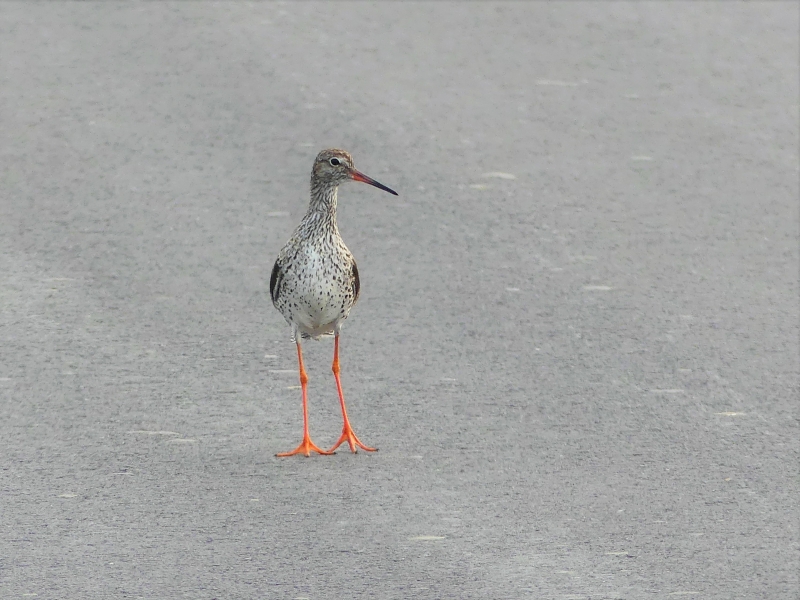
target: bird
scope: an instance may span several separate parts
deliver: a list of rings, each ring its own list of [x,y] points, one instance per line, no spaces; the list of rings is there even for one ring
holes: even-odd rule
[[[359,298],[360,282],[356,261],[342,239],[337,226],[338,185],[350,181],[363,182],[397,196],[397,192],[356,170],[351,155],[345,150],[333,148],[321,151],[314,160],[311,176],[308,210],[288,241],[279,252],[270,276],[270,294],[274,306],[280,312],[292,329],[292,339],[296,345],[299,373],[302,392],[303,436],[301,443],[292,451],[276,454],[279,458],[301,454],[309,458],[311,451],[325,456],[332,454],[346,441],[354,454],[360,448],[371,453],[377,450],[362,443],[353,430],[348,417],[340,379],[339,340],[341,329],[351,310]],[[301,340],[311,338],[316,340],[329,335],[334,335],[334,353],[332,366],[343,419],[342,434],[331,449],[325,450],[313,443],[309,435],[307,387],[308,377],[304,367]]]

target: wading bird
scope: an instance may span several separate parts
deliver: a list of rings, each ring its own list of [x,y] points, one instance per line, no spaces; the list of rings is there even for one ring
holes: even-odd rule
[[[363,444],[355,434],[348,419],[340,379],[339,354],[339,338],[342,325],[358,298],[360,289],[359,275],[355,260],[339,234],[336,217],[338,185],[348,181],[364,182],[397,196],[396,192],[355,169],[349,152],[338,149],[327,149],[319,153],[314,162],[311,177],[311,198],[307,212],[289,240],[279,253],[271,274],[270,291],[273,304],[291,326],[293,339],[296,344],[301,385],[304,428],[303,439],[298,447],[289,452],[276,454],[280,457],[302,454],[310,456],[311,451],[326,455],[332,454],[345,440],[353,453],[359,448],[368,451],[377,450]],[[326,451],[315,445],[310,439],[308,421],[307,387],[308,379],[303,363],[301,339],[306,338],[318,339],[327,335],[335,336],[332,369],[335,379],[343,417],[343,427],[341,436],[331,449]]]

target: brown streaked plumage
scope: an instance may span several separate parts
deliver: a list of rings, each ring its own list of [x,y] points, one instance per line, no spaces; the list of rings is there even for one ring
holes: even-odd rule
[[[328,149],[319,153],[314,162],[311,178],[311,198],[307,212],[286,245],[280,251],[270,277],[270,292],[273,303],[292,328],[293,339],[296,343],[302,391],[304,424],[303,440],[296,449],[277,456],[288,456],[301,453],[307,456],[313,451],[322,454],[330,454],[346,441],[354,453],[358,447],[368,451],[376,450],[363,444],[355,435],[348,419],[339,374],[339,336],[343,323],[359,297],[360,283],[356,262],[340,236],[336,221],[337,193],[339,184],[352,180],[364,182],[396,195],[394,191],[354,169],[351,154],[339,149]],[[335,335],[333,369],[344,422],[342,433],[336,444],[328,451],[322,450],[311,441],[308,430],[307,389],[307,378],[302,359],[301,338],[319,339],[327,335]]]

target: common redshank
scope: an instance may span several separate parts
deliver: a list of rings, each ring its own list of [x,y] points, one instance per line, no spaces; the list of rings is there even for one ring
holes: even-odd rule
[[[340,378],[339,353],[339,338],[342,325],[358,298],[360,290],[359,275],[355,260],[339,234],[336,217],[338,185],[351,180],[367,183],[397,196],[396,192],[355,169],[351,155],[342,149],[327,149],[319,153],[314,162],[311,177],[311,198],[307,212],[289,240],[279,253],[270,277],[270,292],[273,303],[292,328],[292,339],[296,344],[301,386],[304,428],[302,441],[298,447],[289,452],[276,454],[281,457],[303,454],[308,457],[312,451],[325,455],[332,454],[345,440],[353,453],[359,448],[368,451],[377,451],[362,443],[353,431],[347,414]],[[342,435],[330,450],[323,450],[311,441],[309,433],[307,391],[308,378],[303,363],[301,339],[312,338],[316,340],[329,335],[334,335],[334,352],[332,368],[337,388],[343,419]]]

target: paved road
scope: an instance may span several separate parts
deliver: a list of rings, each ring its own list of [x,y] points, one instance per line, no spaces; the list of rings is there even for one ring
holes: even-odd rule
[[[798,7],[796,3],[283,3],[1,3],[0,11],[0,597],[177,599],[485,599],[795,598],[798,590]],[[380,453],[279,460],[272,456],[300,441],[300,401],[289,329],[269,303],[267,282],[274,257],[305,208],[309,168],[317,150],[334,144],[353,151],[358,168],[401,192],[398,199],[363,185],[341,189],[340,229],[359,262],[364,291],[342,337],[343,380],[356,432]],[[312,434],[323,445],[334,442],[340,428],[329,342],[308,343]]]

